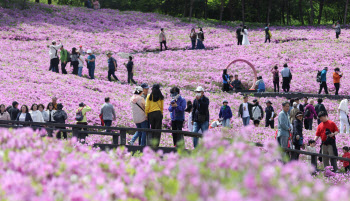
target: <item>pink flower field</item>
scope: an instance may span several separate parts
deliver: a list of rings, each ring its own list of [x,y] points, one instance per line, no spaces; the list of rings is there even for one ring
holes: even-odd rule
[[[168,108],[170,102],[169,91],[172,86],[178,86],[185,100],[193,100],[195,94],[191,90],[199,85],[205,88],[205,94],[210,100],[209,112],[212,120],[217,119],[223,99],[227,99],[233,111],[232,129],[216,128],[205,134],[201,147],[190,155],[184,153],[163,155],[149,150],[137,157],[133,157],[122,149],[106,152],[101,152],[71,140],[66,142],[59,142],[53,139],[41,138],[32,130],[0,130],[0,195],[8,200],[219,200],[348,200],[350,187],[347,174],[339,174],[330,178],[323,177],[323,173],[312,177],[304,156],[300,161],[284,165],[276,160],[279,156],[274,139],[275,130],[263,127],[242,129],[242,123],[238,115],[238,107],[242,101],[241,94],[229,94],[221,92],[222,70],[234,59],[245,59],[254,64],[259,76],[263,76],[268,91],[273,91],[271,68],[277,64],[281,70],[284,63],[288,63],[293,73],[291,92],[317,93],[319,85],[316,81],[316,71],[328,66],[327,82],[330,92],[334,94],[332,75],[334,68],[339,67],[344,73],[341,83],[340,95],[349,95],[349,51],[350,35],[347,29],[343,30],[339,40],[335,40],[335,34],[331,27],[271,27],[273,37],[270,44],[264,44],[263,27],[248,29],[251,46],[236,46],[235,27],[218,26],[200,21],[190,24],[183,22],[177,18],[157,14],[103,9],[96,11],[82,8],[36,4],[26,10],[0,9],[0,104],[10,105],[14,99],[21,104],[48,103],[55,95],[68,114],[68,123],[74,123],[75,111],[80,101],[85,103],[93,109],[87,116],[89,125],[100,124],[98,116],[105,97],[109,95],[117,113],[117,120],[112,125],[123,127],[134,127],[129,101],[135,86],[107,81],[107,59],[105,52],[112,51],[118,63],[117,77],[126,83],[127,71],[123,64],[127,61],[125,55],[133,54],[136,71],[134,78],[139,84],[146,82],[150,85],[159,83],[166,98],[164,108]],[[83,69],[83,78],[72,75],[72,69],[68,67],[68,76],[49,72],[49,45],[52,40],[61,41],[67,50],[83,45],[84,50],[91,49],[96,53],[96,65],[95,80],[86,79],[88,73],[85,65]],[[205,39],[204,44],[208,50],[190,50],[189,29],[200,26],[204,28]],[[253,78],[252,70],[244,63],[238,63],[228,69],[228,74],[239,74],[243,83],[250,86]],[[339,126],[338,101],[325,99],[324,103],[331,119]],[[168,38],[167,45],[171,50],[159,52],[158,34],[160,28],[164,28]],[[343,146],[350,146],[349,135],[343,133],[337,136],[338,151],[341,156]],[[270,99],[275,111],[281,111],[282,98],[260,98],[260,104]],[[87,143],[110,142],[110,137],[88,136]],[[171,129],[170,113],[164,110],[163,129]],[[172,146],[171,134],[163,134],[160,146]],[[312,131],[303,131],[305,143],[315,135],[316,121]],[[191,138],[185,138],[185,148],[193,149]],[[263,149],[256,148],[249,142],[260,142],[266,145]],[[223,136],[232,138],[233,142],[222,140]],[[339,161],[338,167],[343,167]]]

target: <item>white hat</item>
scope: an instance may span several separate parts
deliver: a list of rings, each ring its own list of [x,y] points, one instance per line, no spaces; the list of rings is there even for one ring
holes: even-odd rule
[[[53,39],[52,44],[57,42],[54,40]]]
[[[134,91],[138,93],[139,93],[143,91],[143,88],[141,86],[137,86]]]
[[[87,49],[87,52],[88,54],[93,52],[92,51],[90,48],[88,51]]]
[[[196,92],[204,92],[204,91],[203,87],[199,86],[198,86],[195,91]]]

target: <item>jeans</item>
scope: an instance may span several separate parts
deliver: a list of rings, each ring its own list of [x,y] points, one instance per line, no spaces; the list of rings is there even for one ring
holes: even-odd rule
[[[161,43],[160,41],[160,51],[162,51],[162,47],[164,43],[165,50],[167,50],[166,41],[162,41]]]
[[[340,83],[334,83],[335,89],[336,89],[335,94],[336,95],[338,95],[339,90],[340,86]]]
[[[112,124],[112,120],[103,120],[105,124],[106,127],[110,127]],[[106,132],[110,132],[111,131],[107,129]]]
[[[281,136],[277,137],[277,140],[280,147],[284,148],[288,148],[288,140],[289,136]],[[282,155],[283,157],[287,155],[285,151]]]
[[[269,127],[270,126],[273,130],[274,128],[274,120],[270,121],[271,120],[267,119],[266,118],[265,127]]]
[[[133,76],[133,72],[128,72],[128,82],[130,85],[130,81],[131,82],[136,85],[137,83],[134,81]]]
[[[257,92],[265,92],[265,89],[258,89]]]
[[[275,82],[273,82],[274,86],[274,92],[279,92],[279,81]],[[277,89],[277,90],[276,91],[276,89]]]
[[[223,119],[222,124],[223,127],[228,127],[229,128],[230,127],[230,123],[231,119]]]
[[[141,144],[139,145],[144,146],[146,146],[146,132],[141,132],[137,131],[133,136],[131,141],[134,143],[138,137],[139,138],[141,135]],[[136,126],[138,128],[148,128],[148,122],[146,119],[145,121],[141,123],[137,123]]]
[[[172,130],[182,130],[183,126],[183,122],[185,121],[174,120],[176,121],[172,121]],[[174,146],[178,146],[178,144],[179,142],[184,140],[184,138],[182,134],[172,134],[173,138],[173,140]]]
[[[83,67],[81,66],[79,67],[78,68],[78,76],[82,77],[82,73]]]
[[[119,80],[115,74],[115,70],[109,70],[108,73],[108,80],[111,81],[112,81],[111,78],[111,76],[113,76],[115,80],[119,81]]]
[[[163,116],[161,112],[162,111],[155,111],[148,114],[148,116],[149,124],[151,125],[151,129],[160,129],[162,128],[162,124]],[[161,137],[161,133],[159,132],[152,132],[151,140],[155,140],[155,147],[159,147],[159,145]]]
[[[246,117],[242,117],[243,124],[244,126],[248,126],[249,125],[250,117],[250,116]]]
[[[205,49],[205,47],[202,41],[198,39],[197,40],[197,49]]]
[[[324,166],[325,167],[329,166],[329,159],[331,162],[332,167],[333,165],[333,171],[337,171],[338,167],[337,169],[337,163],[336,159],[332,159],[324,157],[322,157],[322,159]],[[333,156],[335,156],[334,152],[333,151],[333,146],[331,145],[322,145],[322,154]]]
[[[61,61],[61,66],[62,74],[67,74],[66,68],[67,62],[65,63]]]
[[[90,79],[94,79],[94,76],[95,66],[91,66],[93,67],[89,67],[89,73]]]
[[[327,83],[324,81],[323,80],[320,84],[320,86],[319,93],[317,94],[321,94],[323,87],[325,91],[325,94],[329,94],[328,93]]]
[[[192,40],[191,41],[192,45],[192,49],[195,49],[196,43],[196,39]]]
[[[196,122],[194,122],[193,127],[193,131],[194,133],[198,133],[200,129],[202,132],[203,133],[208,130],[209,126],[209,121],[206,121],[202,123]],[[198,137],[193,137],[193,144],[195,148],[197,147],[199,139]]]
[[[59,68],[58,67],[59,63],[59,59],[58,58],[54,58],[50,60],[50,70],[52,70],[54,72],[59,73]]]

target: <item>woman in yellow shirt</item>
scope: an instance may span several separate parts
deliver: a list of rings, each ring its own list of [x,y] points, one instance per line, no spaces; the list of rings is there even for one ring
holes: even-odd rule
[[[77,114],[80,110],[83,116],[83,120],[75,122],[77,123],[75,124],[84,125],[89,125],[87,124],[87,120],[86,113],[92,110],[91,109],[91,108],[82,102],[79,104],[79,108],[76,111]],[[79,134],[79,136],[74,136],[77,137],[79,138],[77,139],[85,139],[87,136],[87,134]],[[84,128],[83,130],[87,131],[85,130],[88,130]]]
[[[151,126],[151,129],[161,129],[162,127],[163,112],[164,102],[164,97],[161,92],[160,90],[160,86],[158,84],[154,84],[152,88],[152,90],[151,94],[147,96],[145,108],[145,112],[147,117],[148,117],[148,121]],[[152,137],[151,139],[156,141],[155,146],[158,147],[160,142],[161,134],[160,132],[153,132]]]

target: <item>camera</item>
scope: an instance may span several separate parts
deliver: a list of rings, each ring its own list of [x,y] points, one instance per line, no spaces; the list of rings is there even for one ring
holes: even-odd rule
[[[171,104],[175,104],[177,102],[173,99],[171,102]]]

